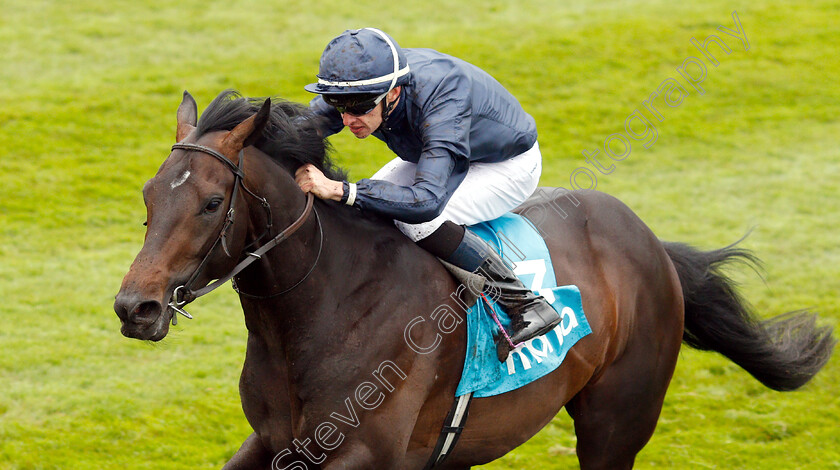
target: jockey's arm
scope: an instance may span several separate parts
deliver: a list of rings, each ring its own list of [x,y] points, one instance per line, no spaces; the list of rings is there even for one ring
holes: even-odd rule
[[[430,220],[439,215],[454,190],[465,176],[468,165],[466,158],[455,158],[447,150],[440,149],[435,152],[424,152],[417,165],[415,180],[411,186],[402,186],[384,180],[362,179],[357,184],[330,180],[319,170],[311,165],[304,165],[296,171],[296,180],[303,191],[312,193],[320,198],[340,201],[408,223],[421,223]]]
[[[382,180],[364,179],[356,183],[356,196],[354,204],[363,210],[372,211],[400,221],[413,224],[425,222],[433,219],[441,213],[454,190],[464,178],[468,165],[466,158],[457,158],[442,148],[435,151],[427,151],[422,154],[417,164],[414,182],[409,186],[403,186]]]

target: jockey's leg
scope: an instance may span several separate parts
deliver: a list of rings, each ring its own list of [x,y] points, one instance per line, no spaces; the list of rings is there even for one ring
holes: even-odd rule
[[[484,292],[506,311],[511,320],[509,333],[514,344],[520,343],[541,335],[553,329],[561,320],[559,315],[542,296],[537,295],[525,286],[493,248],[468,229],[448,221],[426,238],[417,241],[418,245],[442,259],[463,269],[482,275],[486,280]],[[497,339],[497,356],[500,361],[506,360],[511,348],[502,334]],[[453,241],[459,238],[460,242],[453,248]]]
[[[540,296],[536,295],[522,284],[507,264],[480,238],[462,226],[492,220],[514,209],[527,199],[536,189],[541,171],[541,155],[537,143],[531,149],[511,159],[494,163],[472,163],[466,177],[455,191],[440,215],[431,221],[419,224],[395,223],[402,232],[432,254],[466,270],[484,275],[488,285],[487,292],[506,310],[512,321],[511,339],[516,344],[547,332],[560,322],[559,314]],[[408,186],[414,182],[416,164],[395,159],[374,175],[372,179],[381,179]],[[497,342],[497,354],[500,361],[506,360],[510,347],[502,335]]]

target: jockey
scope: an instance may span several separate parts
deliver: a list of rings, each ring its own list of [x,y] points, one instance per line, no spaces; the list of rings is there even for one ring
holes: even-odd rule
[[[494,298],[511,317],[511,338],[514,345],[545,333],[560,323],[560,317],[542,296],[535,295],[482,239],[463,226],[495,219],[524,202],[535,191],[542,169],[535,121],[503,86],[484,71],[462,60],[428,49],[403,49],[389,36],[376,28],[345,31],[328,44],[321,57],[317,82],[304,86],[307,91],[318,94],[310,103],[311,110],[325,118],[324,135],[329,136],[347,127],[359,139],[372,135],[381,140],[398,156],[370,178],[354,183],[330,180],[313,165],[305,165],[296,172],[296,181],[305,192],[390,217],[404,234],[430,253],[465,270],[481,274],[486,278],[485,291],[497,293]],[[501,362],[506,358],[509,349],[503,337],[496,341]]]

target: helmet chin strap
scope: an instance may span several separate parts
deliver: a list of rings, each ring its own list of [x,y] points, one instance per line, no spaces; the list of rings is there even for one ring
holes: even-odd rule
[[[390,127],[386,126],[387,121],[389,117],[400,97],[398,94],[398,97],[391,102],[387,102],[387,96],[385,99],[386,104],[384,105],[382,111],[382,121],[380,125],[377,130],[381,129],[386,131],[390,131]]]

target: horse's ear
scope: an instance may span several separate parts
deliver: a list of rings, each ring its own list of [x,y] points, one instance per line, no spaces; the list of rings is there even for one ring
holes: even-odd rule
[[[224,140],[222,145],[228,150],[232,152],[237,152],[243,148],[253,144],[260,136],[265,126],[269,119],[271,106],[270,99],[266,99],[259,111],[257,113],[243,121],[232,130]]]
[[[184,90],[183,99],[177,111],[177,121],[176,142],[180,142],[195,128],[197,121],[197,105],[193,97],[186,91]]]

